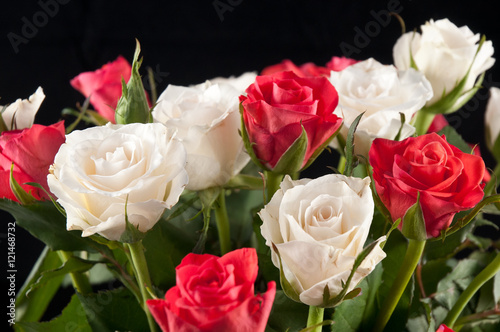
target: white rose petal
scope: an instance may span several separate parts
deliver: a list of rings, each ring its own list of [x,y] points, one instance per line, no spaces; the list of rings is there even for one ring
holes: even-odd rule
[[[18,99],[14,102],[6,107],[2,113],[2,117],[3,121],[6,125],[8,130],[20,130],[24,129],[29,128],[33,125],[35,116],[39,108],[45,97],[42,87],[38,87],[35,93],[30,96],[28,100],[24,99]],[[3,110],[3,106],[0,106],[0,111]]]
[[[228,78],[220,77],[214,78],[209,81],[213,84],[228,84],[240,92],[242,95],[246,89],[252,84],[253,84],[257,76],[257,72],[246,72],[241,75],[236,77],[232,76]]]
[[[223,185],[232,177],[240,172],[250,159],[244,148],[243,142],[238,131],[240,127],[240,117],[238,109],[238,97],[241,93],[228,84],[213,84],[208,81],[206,83],[190,87],[169,85],[159,98],[158,103],[153,112],[154,121],[162,123],[170,129],[177,132],[177,136],[183,143],[187,151],[187,164],[186,169],[189,175],[189,181],[187,189],[196,191]]]
[[[271,200],[259,213],[262,220],[261,232],[268,246],[275,245],[280,254],[285,276],[305,304],[317,306],[322,304],[324,288],[328,284],[332,297],[342,291],[342,282],[346,282],[357,256],[361,252],[366,241],[373,216],[374,205],[368,177],[364,179],[348,177],[341,175],[326,175],[316,179],[304,179],[293,181],[287,175]],[[365,260],[355,274],[348,290],[351,290],[368,274],[374,269],[376,264],[384,258],[385,254],[380,247],[376,246]],[[272,260],[275,266],[279,267],[279,259],[276,253],[272,250]]]
[[[394,46],[393,51],[394,63],[398,69],[403,70],[410,68],[410,52],[419,71],[423,73],[430,82],[434,92],[433,98],[428,101],[427,105],[433,104],[441,98],[444,92],[449,93],[465,76],[472,63],[471,70],[463,91],[467,91],[473,87],[478,76],[491,67],[495,61],[492,57],[493,51],[492,41],[485,41],[476,56],[481,35],[473,33],[467,26],[458,27],[447,19],[431,20],[421,27],[422,33],[414,32],[407,33],[400,37]],[[461,102],[460,98],[457,103]]]
[[[185,171],[186,153],[182,143],[173,138],[172,132],[160,124],[139,124],[117,125],[109,124],[101,127],[95,127],[69,134],[57,154],[48,179],[48,185],[67,212],[67,230],[83,230],[82,236],[89,236],[97,233],[111,240],[119,240],[125,229],[125,207],[130,222],[142,232],[146,232],[154,226],[165,209],[174,206],[188,181],[187,172]]]
[[[500,89],[495,87],[491,87],[489,91],[490,91],[490,96],[487,105],[485,115],[485,122],[487,139],[487,143],[490,150],[493,151],[494,146],[497,139],[500,133]]]
[[[432,88],[424,75],[412,69],[398,71],[394,66],[384,65],[371,58],[348,67],[340,72],[331,72],[330,80],[339,93],[339,104],[334,113],[344,118],[344,125],[339,133],[346,139],[348,130],[357,116],[364,112],[355,134],[355,153],[367,157],[372,141],[376,138],[394,139],[401,128],[401,140],[410,136],[415,132],[414,127],[409,124],[413,116],[432,96]],[[405,114],[405,122],[402,127],[400,113]]]

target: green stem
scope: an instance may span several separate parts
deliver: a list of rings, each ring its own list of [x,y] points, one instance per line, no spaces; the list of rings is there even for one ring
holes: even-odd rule
[[[307,322],[307,327],[313,326],[315,325],[319,325],[318,326],[309,332],[321,332],[322,330],[322,326],[317,324],[320,324],[322,323],[324,319],[324,308],[317,307],[313,306],[309,306],[309,310]]]
[[[491,178],[489,182],[486,185],[484,189],[485,196],[488,196],[494,193],[500,178],[500,163],[498,163],[495,167],[492,174],[491,173]]]
[[[426,241],[422,241],[409,239],[409,244],[401,267],[381,308],[373,331],[379,332],[383,331],[403,293],[422,255]]]
[[[416,129],[416,132],[417,136],[423,135],[426,134],[436,114],[428,112],[420,110],[421,111],[418,111],[415,117],[416,117],[414,125]]]
[[[140,304],[143,308],[146,314],[150,330],[151,332],[157,331],[157,326],[147,306],[146,301],[152,298],[147,288],[152,289],[152,285],[146,260],[144,253],[144,248],[141,241],[131,243],[125,243],[126,247],[129,249],[131,257],[131,261],[138,283],[142,296],[142,300]]]
[[[271,171],[264,171],[266,181],[267,195],[267,199],[266,204],[270,201],[275,192],[280,188],[281,181],[283,180],[284,175],[282,174],[278,174]]]
[[[81,294],[86,295],[92,293],[92,288],[90,282],[88,278],[84,273],[78,272],[71,272],[70,275],[72,282],[74,288]],[[73,253],[61,250],[58,250],[58,254],[62,262],[65,263],[73,256]]]
[[[337,170],[340,174],[344,174],[346,166],[346,159],[344,155],[341,155],[338,163]]]
[[[231,251],[230,228],[229,220],[225,200],[225,190],[221,189],[215,205],[215,214],[221,252],[221,256]]]
[[[500,251],[496,256],[494,260],[483,270],[478,274],[460,296],[459,298],[446,317],[443,323],[452,329],[458,317],[474,294],[480,289],[482,285],[492,278],[500,269]]]

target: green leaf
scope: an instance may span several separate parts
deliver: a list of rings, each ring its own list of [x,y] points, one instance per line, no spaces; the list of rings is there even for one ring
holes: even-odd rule
[[[151,122],[150,110],[148,104],[148,102],[140,74],[139,73],[139,69],[142,63],[142,57],[139,61],[140,45],[137,39],[136,42],[136,47],[133,60],[131,72],[131,77],[126,85],[122,76],[122,95],[117,104],[115,112],[115,119],[117,124],[142,123],[146,123]]]
[[[125,288],[102,291],[87,295],[77,294],[82,305],[89,324],[93,331],[98,331],[102,332],[109,331],[149,331],[147,320],[145,313],[138,303],[134,295]]]
[[[369,285],[367,281],[363,280],[359,285],[362,294],[349,301],[345,301],[335,308],[332,318],[335,323],[331,327],[331,332],[356,332],[360,330],[369,292]]]
[[[4,199],[0,201],[0,208],[12,214],[16,220],[16,224],[25,229],[34,236],[39,239],[47,245],[53,250],[78,251],[83,250],[95,252],[101,245],[88,238],[81,237],[81,231],[66,231],[66,221],[65,217],[61,215],[52,202],[39,202],[35,204],[24,206],[18,204],[12,201]]]
[[[307,149],[308,143],[308,139],[307,134],[304,127],[301,125],[302,129],[302,133],[288,148],[283,154],[278,161],[272,170],[272,172],[280,174],[287,174],[291,175],[299,171],[302,167]]]
[[[264,185],[262,177],[258,177],[249,175],[242,174],[238,174],[230,179],[229,182],[224,185],[224,189],[234,189],[257,190],[262,190],[264,187]]]
[[[31,286],[27,293],[27,296],[30,297],[31,291],[40,287],[45,286],[45,284],[54,278],[60,277],[70,273],[79,272],[85,272],[91,269],[97,262],[92,262],[78,258],[80,257],[71,256],[63,265],[55,269],[42,272],[40,276]]]
[[[308,313],[308,306],[304,304],[293,301],[286,296],[282,290],[277,290],[269,318],[267,324],[268,327],[276,331],[286,331],[295,332],[301,330],[306,324]]]
[[[404,127],[406,121],[405,118],[405,114],[401,112],[400,113],[400,120],[401,124],[397,134],[394,139],[394,141],[399,141],[401,136],[402,131]]]
[[[354,153],[354,138],[355,132],[359,123],[361,119],[364,114],[364,112],[358,115],[351,125],[348,131],[345,150],[346,162],[346,167],[344,175],[348,176],[352,176],[352,173],[355,166]]]
[[[406,238],[415,240],[420,241],[424,241],[427,239],[427,235],[425,226],[425,222],[422,209],[420,205],[420,191],[417,195],[417,199],[416,203],[409,208],[406,212],[403,218],[402,230],[401,231]]]
[[[86,317],[82,311],[83,309],[79,299],[75,293],[72,297],[70,302],[63,310],[61,315],[48,322],[37,323],[35,322],[17,322],[14,327],[16,331],[23,332],[43,332],[66,331],[93,332]]]
[[[447,142],[461,150],[463,152],[469,154],[473,151],[472,150],[471,148],[458,132],[452,127],[448,125],[442,129],[437,133],[440,135],[444,135],[446,138]]]
[[[63,281],[64,276],[55,277],[45,283],[43,288],[36,289],[30,292],[29,299],[26,295],[27,292],[31,287],[40,277],[43,272],[55,269],[61,265],[61,261],[58,254],[45,247],[35,264],[34,264],[30,273],[22,287],[18,290],[16,301],[16,322],[32,322],[40,320]]]

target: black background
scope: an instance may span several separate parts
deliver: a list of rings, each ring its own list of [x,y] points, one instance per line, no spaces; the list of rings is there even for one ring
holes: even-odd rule
[[[121,55],[132,61],[136,37],[142,45],[143,69],[150,66],[155,73],[159,93],[169,84],[186,85],[198,83],[217,76],[239,75],[247,71],[257,71],[288,58],[298,64],[310,61],[323,66],[333,56],[347,56],[360,60],[372,57],[385,64],[392,64],[392,47],[401,33],[401,26],[395,18],[389,20],[386,8],[395,8],[406,23],[407,32],[417,28],[427,20],[448,18],[458,26],[468,25],[473,32],[483,34],[496,45],[500,45],[500,34],[498,14],[492,7],[492,1],[478,1],[463,3],[456,1],[262,1],[241,0],[199,1],[120,1],[42,0],[4,2],[0,12],[0,106],[29,96],[41,85],[47,95],[36,117],[36,123],[48,125],[58,121],[62,109],[83,102],[84,98],[69,85],[70,79],[84,71],[94,70]],[[494,167],[493,161],[484,146],[483,131],[483,116],[488,94],[485,88],[463,109],[449,117],[451,123],[470,143],[480,143],[488,167]],[[43,245],[18,227],[16,241],[17,287],[20,287]],[[487,72],[484,86],[500,86],[500,63]],[[2,271],[6,271],[6,222],[2,222],[0,232],[4,261],[0,263]],[[331,164],[329,157],[322,156],[319,163],[305,175],[327,172],[325,166]],[[346,52],[347,44],[356,49],[352,52]],[[2,212],[2,221],[12,219]]]

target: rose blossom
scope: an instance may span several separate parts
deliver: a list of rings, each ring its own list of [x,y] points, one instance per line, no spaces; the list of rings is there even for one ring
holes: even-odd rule
[[[450,328],[445,325],[445,324],[441,324],[436,331],[437,332],[455,332]]]
[[[243,248],[228,253],[220,258],[209,254],[201,255],[189,253],[176,268],[176,286],[168,290],[164,299],[147,300],[147,305],[153,316],[164,332],[226,331],[249,332],[264,332],[271,309],[276,291],[276,287],[274,281],[268,282],[268,289],[265,294],[254,295],[254,285],[258,270],[258,263],[256,250],[252,248]]]
[[[65,141],[65,134],[64,121],[48,126],[44,126],[36,124],[27,129],[19,130],[5,131],[0,134],[0,198],[5,198],[17,201],[9,185],[11,167],[14,163],[13,176],[25,191],[30,192],[37,199],[44,199],[49,197],[46,193],[38,188],[23,184],[27,182],[35,182],[39,184],[48,191],[47,180],[47,176],[49,169],[60,146]]]
[[[339,57],[333,56],[330,61],[326,64],[326,68],[336,72],[341,71],[352,65],[353,65],[359,62],[359,61],[354,59],[343,57],[345,56]],[[328,77],[331,74],[329,73]]]
[[[428,107],[442,98],[443,92],[447,94],[454,89],[457,83],[463,79],[471,66],[471,69],[465,85],[462,91],[466,92],[473,87],[478,76],[491,67],[495,61],[492,57],[493,53],[492,41],[485,41],[477,55],[478,45],[480,38],[479,34],[475,34],[466,26],[458,27],[447,19],[443,19],[435,21],[432,19],[421,26],[422,33],[414,32],[408,32],[401,36],[394,46],[393,51],[394,63],[398,69],[405,70],[411,67],[411,55],[416,66],[426,77],[431,83],[434,93],[433,97],[427,103]],[[460,98],[455,105],[462,103]]]
[[[301,78],[291,72],[281,72],[272,75],[258,76],[253,84],[246,89],[247,97],[241,95],[240,99],[243,109],[243,117],[244,123],[253,151],[265,168],[274,169],[281,157],[302,133],[302,128],[304,128],[308,138],[307,149],[300,168],[303,168],[316,151],[329,141],[341,126],[343,120],[333,113],[338,101],[337,91],[325,77],[313,77]]]
[[[4,111],[1,114],[2,118],[7,130],[19,130],[29,128],[33,125],[35,116],[39,108],[45,97],[42,87],[38,87],[35,93],[30,96],[28,100],[24,99],[25,100],[18,99],[13,103],[4,108],[3,106],[0,106],[0,111]]]
[[[221,83],[230,85],[234,88],[239,91],[240,94],[244,93],[247,87],[252,84],[257,76],[256,72],[246,72],[237,77],[231,76],[227,78],[225,77],[218,77],[208,80],[213,84],[221,84]]]
[[[173,138],[173,133],[161,124],[143,124],[113,125],[108,123],[106,126],[94,127],[70,133],[56,155],[55,160],[48,178],[48,185],[67,212],[67,230],[83,230],[82,236],[88,236],[97,233],[111,240],[119,240],[125,229],[126,210],[129,222],[141,232],[146,232],[157,222],[165,208],[169,208],[176,203],[188,180],[185,168],[185,150],[181,143]]]
[[[401,138],[405,138],[415,133],[415,128],[409,124],[414,114],[425,105],[426,101],[432,97],[432,88],[424,75],[412,69],[404,70],[397,70],[393,65],[384,65],[372,58],[350,66],[339,72],[332,72],[330,80],[339,93],[339,105],[335,112],[338,116],[344,116],[344,125],[341,130],[341,134],[345,141],[350,127],[357,116],[364,112],[355,133],[355,153],[367,157],[372,142],[376,137],[391,139],[396,137],[401,127],[401,113],[405,114],[405,121],[401,133]]]
[[[318,66],[311,62],[303,64],[300,67],[294,64],[291,60],[285,59],[281,63],[273,65],[267,67],[262,70],[261,75],[270,75],[281,72],[286,71],[292,71],[296,75],[300,77],[314,77],[323,76],[327,77],[330,73],[330,69],[323,67]]]
[[[369,184],[371,180],[367,177],[363,179],[331,174],[315,179],[303,179],[294,181],[287,175],[281,184],[281,188],[275,193],[270,202],[258,213],[262,220],[261,232],[268,246],[275,245],[281,257],[285,277],[300,297],[300,301],[309,305],[318,306],[323,303],[323,292],[327,284],[332,298],[342,291],[342,282],[346,282],[357,256],[361,253],[369,232],[374,210],[374,204]],[[348,290],[351,290],[386,256],[378,244],[365,259],[355,273]],[[272,249],[272,261],[276,267],[280,267],[278,255]]]
[[[243,142],[239,133],[241,122],[238,106],[238,96],[240,92],[228,84],[211,84],[208,80],[206,83],[190,87],[169,85],[159,98],[158,103],[153,112],[153,121],[162,123],[172,130],[176,130],[176,137],[182,140],[187,152],[187,164],[186,169],[190,178],[187,189],[196,191],[223,185],[232,177],[240,172],[250,159],[244,148]]]
[[[130,79],[131,73],[131,66],[127,60],[120,55],[116,60],[108,63],[95,71],[84,72],[73,78],[70,82],[73,87],[80,92],[87,98],[90,96],[90,102],[99,114],[109,121],[115,123],[115,109],[119,100],[122,95],[122,78],[126,82]]]
[[[485,171],[485,166],[483,161],[480,157],[462,152],[457,148],[447,142],[444,136],[439,136],[435,132],[421,136],[408,138],[400,142],[383,139],[375,139],[369,154],[370,164],[373,168],[373,176],[377,192],[383,202],[391,214],[393,221],[403,217],[408,209],[416,203],[418,193],[420,193],[420,203],[423,213],[428,237],[438,237],[441,231],[449,227],[454,215],[458,212],[472,208],[480,201],[484,195],[481,184]]]

